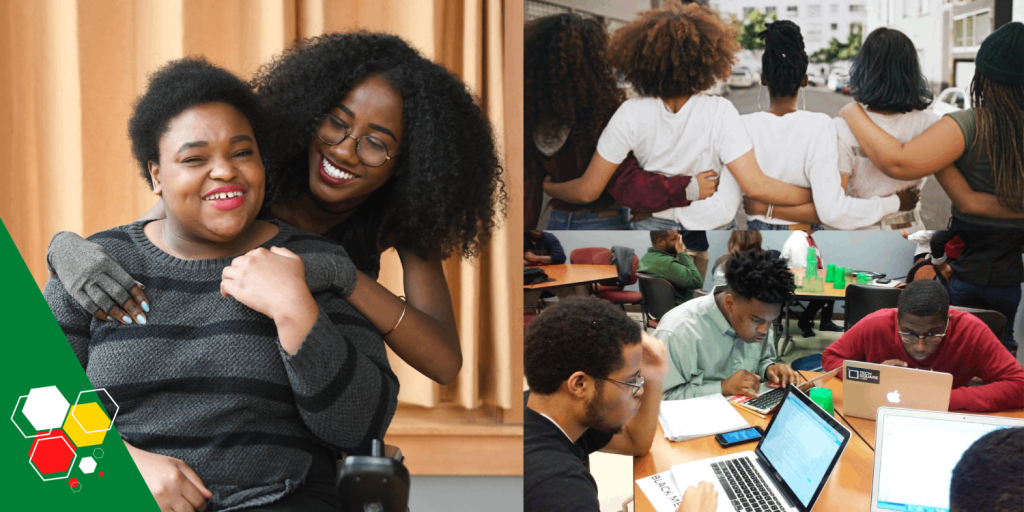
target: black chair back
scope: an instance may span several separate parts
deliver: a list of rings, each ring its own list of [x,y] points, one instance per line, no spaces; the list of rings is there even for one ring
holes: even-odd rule
[[[1006,325],[1006,318],[1002,313],[995,311],[956,306],[951,306],[951,308],[970,313],[974,315],[989,327],[996,337],[1001,341],[1005,333]]]
[[[640,292],[643,300],[643,305],[647,315],[655,319],[659,319],[667,312],[675,307],[675,291],[674,287],[668,280],[648,274],[638,272],[637,274]]]
[[[848,330],[857,322],[866,316],[881,309],[896,308],[901,289],[851,284],[846,287],[846,305],[844,325],[844,331]]]

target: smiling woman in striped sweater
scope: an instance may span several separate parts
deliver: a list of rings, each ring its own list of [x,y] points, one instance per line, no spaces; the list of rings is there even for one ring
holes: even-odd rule
[[[256,141],[263,128],[261,110],[253,92],[238,78],[199,59],[184,59],[170,63],[152,76],[147,92],[138,101],[130,126],[134,154],[166,208],[166,219],[138,221],[90,236],[147,287],[148,296],[162,304],[141,323],[104,322],[83,309],[55,276],[47,284],[43,293],[94,387],[105,388],[120,405],[116,426],[162,510],[340,511],[333,480],[336,452],[366,452],[373,438],[382,438],[397,406],[398,381],[390,369],[380,332],[344,299],[344,293],[312,293],[306,283],[303,259],[324,255],[354,281],[355,268],[340,245],[277,221],[255,221],[264,199],[264,171]]]

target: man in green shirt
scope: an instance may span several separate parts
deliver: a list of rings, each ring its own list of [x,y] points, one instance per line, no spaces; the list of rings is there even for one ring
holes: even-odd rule
[[[772,341],[771,326],[795,287],[792,275],[785,260],[772,254],[747,251],[728,259],[725,270],[727,285],[716,289],[714,294],[697,298],[673,309],[663,316],[653,336],[665,342],[669,355],[669,367],[664,382],[664,400],[693,398],[718,393],[728,396],[741,394],[753,397],[758,395],[761,378],[782,386],[798,380],[797,375],[788,364],[776,364],[776,351]]]
[[[650,231],[652,246],[640,260],[637,271],[666,279],[675,286],[675,302],[677,306],[693,298],[693,290],[703,287],[703,279],[691,258],[687,253],[682,237],[678,231]]]

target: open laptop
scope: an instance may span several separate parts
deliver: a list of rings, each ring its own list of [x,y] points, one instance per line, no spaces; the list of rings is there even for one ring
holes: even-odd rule
[[[921,410],[948,411],[952,384],[952,374],[847,360],[843,364],[843,387],[844,415],[874,420],[879,406],[896,407]]]
[[[949,512],[949,496],[952,471],[966,449],[979,438],[995,429],[1024,426],[1024,419],[880,407],[877,412],[871,506],[871,512],[906,511],[925,510],[939,512]]]
[[[769,386],[767,383],[762,383],[757,397],[752,398],[744,395],[734,395],[726,399],[733,405],[753,413],[763,418],[772,413],[778,408],[787,393],[787,388]],[[836,368],[813,379],[796,385],[798,389],[806,393],[810,388],[823,386],[837,374],[840,369]]]
[[[712,482],[719,493],[717,512],[744,512],[754,510],[801,512],[810,511],[848,443],[851,433],[805,394],[791,384],[787,394],[755,450],[672,466],[672,474],[678,489],[695,486],[701,481]]]

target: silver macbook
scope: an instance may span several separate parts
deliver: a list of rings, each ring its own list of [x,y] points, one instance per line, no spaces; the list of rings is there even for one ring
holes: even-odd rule
[[[949,496],[952,471],[966,449],[979,438],[993,430],[1012,427],[1024,427],[1024,419],[880,407],[877,411],[871,505],[871,512],[917,511],[949,512]]]
[[[672,474],[678,489],[685,489],[702,481],[712,482],[719,493],[717,512],[775,511],[806,512],[811,510],[849,441],[850,432],[794,386],[790,384],[786,395],[754,451],[738,453],[672,466]]]
[[[874,420],[878,408],[884,406],[923,410],[948,411],[952,382],[952,374],[847,360],[843,364],[843,387],[844,415]]]

